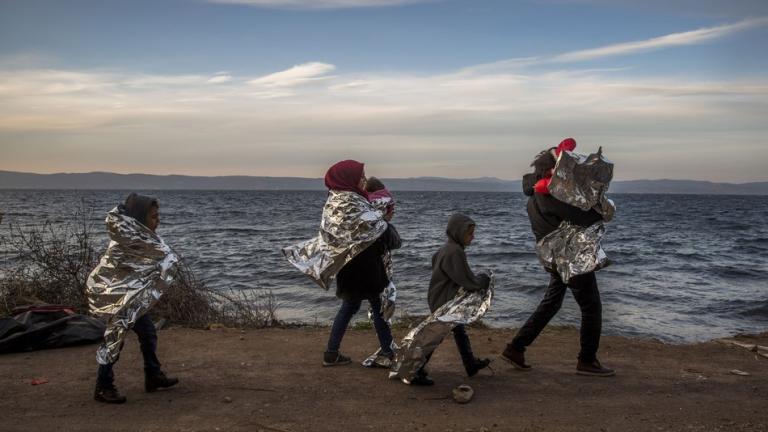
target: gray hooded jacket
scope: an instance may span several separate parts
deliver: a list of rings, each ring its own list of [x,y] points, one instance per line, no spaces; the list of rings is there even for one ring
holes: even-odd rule
[[[475,225],[474,221],[466,215],[460,214],[454,214],[449,220],[446,232],[448,238],[446,242],[432,258],[432,274],[428,294],[429,309],[433,312],[445,303],[454,298],[461,287],[468,291],[475,291],[485,289],[489,286],[490,278],[486,275],[477,276],[470,270],[464,249],[463,240],[465,234],[471,226]]]

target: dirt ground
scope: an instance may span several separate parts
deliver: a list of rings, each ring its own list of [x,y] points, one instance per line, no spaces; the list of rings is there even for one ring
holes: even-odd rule
[[[167,372],[181,380],[176,388],[145,394],[138,343],[132,334],[116,368],[117,386],[129,398],[125,405],[105,405],[92,400],[96,366],[94,345],[0,356],[0,431],[105,430],[181,431],[192,430],[315,431],[768,431],[768,360],[746,350],[713,342],[682,346],[667,345],[656,341],[604,336],[599,355],[604,364],[618,370],[614,378],[581,377],[575,374],[575,357],[578,350],[578,332],[571,328],[547,329],[527,353],[534,370],[518,372],[496,358],[515,331],[508,329],[470,329],[476,354],[493,358],[493,373],[484,371],[470,380],[464,374],[452,338],[446,340],[433,357],[430,370],[437,385],[428,388],[412,387],[387,379],[387,370],[362,368],[358,363],[377,347],[376,336],[371,330],[349,330],[341,350],[357,361],[347,366],[324,368],[319,365],[329,328],[304,328],[249,330],[197,330],[173,328],[160,332],[159,356]],[[451,390],[462,382],[472,386],[476,395],[469,404],[459,405],[450,399]],[[768,346],[768,333],[739,339]],[[48,384],[30,385],[33,378],[48,378]],[[734,375],[733,369],[748,372],[748,376]]]

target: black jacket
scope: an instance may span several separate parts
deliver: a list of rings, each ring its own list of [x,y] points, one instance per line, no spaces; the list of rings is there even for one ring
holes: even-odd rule
[[[548,194],[540,194],[534,193],[533,187],[537,180],[534,174],[525,174],[522,183],[524,194],[528,196],[527,211],[533,232],[537,241],[540,240],[548,234],[557,229],[562,221],[567,221],[580,226],[586,227],[602,220],[601,215],[593,209],[585,211],[560,201]]]
[[[472,219],[462,214],[454,214],[449,220],[446,232],[448,238],[445,244],[432,256],[432,274],[429,287],[428,296],[429,307],[432,312],[450,300],[454,298],[461,287],[468,291],[475,291],[487,288],[490,282],[490,277],[484,274],[478,276],[473,273],[469,267],[463,244],[464,235],[470,227],[475,225]]]
[[[393,225],[389,224],[386,231],[374,242],[347,263],[337,275],[337,285],[336,296],[344,300],[353,301],[367,300],[377,297],[390,282],[382,258],[385,251],[401,248],[401,238]]]

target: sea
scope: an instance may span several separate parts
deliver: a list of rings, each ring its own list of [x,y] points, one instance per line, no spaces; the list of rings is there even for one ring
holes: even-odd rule
[[[612,194],[618,209],[615,219],[607,225],[603,245],[612,265],[596,273],[603,305],[603,334],[657,339],[670,343],[701,341],[738,334],[768,332],[768,196]],[[156,190],[139,192],[157,197],[161,204],[161,222],[158,233],[180,254],[200,279],[213,289],[271,291],[278,303],[278,318],[285,321],[328,325],[341,304],[332,290],[324,291],[288,263],[280,249],[316,236],[326,193],[322,191],[222,191]],[[496,279],[494,300],[483,322],[492,327],[520,327],[544,295],[549,278],[537,260],[525,206],[527,198],[522,193],[448,192],[394,192],[397,203],[394,221],[404,244],[393,256],[398,297],[397,315],[426,315],[431,257],[445,241],[445,225],[450,215],[461,211],[477,222],[475,242],[466,250],[471,268],[476,271],[492,270]],[[108,243],[103,221],[107,212],[125,199],[127,191],[89,190],[0,190],[0,212],[6,213],[0,226],[0,236],[8,236],[13,229],[27,229],[47,222],[54,227],[72,222],[83,211],[92,227],[97,249],[102,252]],[[579,326],[580,312],[570,293],[552,324]],[[11,252],[0,249],[0,268],[14,265]],[[364,307],[355,320],[367,320]]]

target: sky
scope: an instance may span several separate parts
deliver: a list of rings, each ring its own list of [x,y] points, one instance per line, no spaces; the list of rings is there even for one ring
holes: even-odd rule
[[[105,171],[126,173],[321,177],[329,165],[344,158],[365,161],[367,174],[384,177],[520,178],[537,152],[572,136],[578,143],[577,151],[588,153],[600,148],[614,163],[617,180],[674,178],[732,182],[768,181],[768,2],[759,0],[131,0],[0,0],[0,170],[44,173]]]

